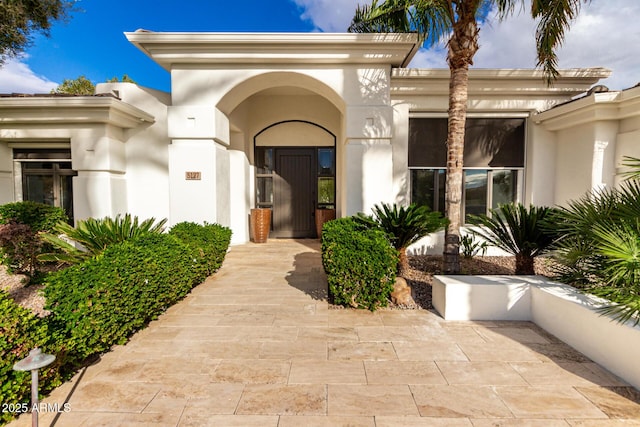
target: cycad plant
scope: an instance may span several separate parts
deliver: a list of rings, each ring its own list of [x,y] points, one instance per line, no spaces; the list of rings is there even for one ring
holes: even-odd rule
[[[534,259],[548,250],[557,235],[547,227],[546,222],[555,209],[547,207],[538,207],[532,205],[528,208],[521,204],[503,204],[491,210],[491,216],[470,215],[468,222],[479,227],[470,232],[484,239],[491,245],[499,248],[515,256],[516,260],[515,273],[521,275],[530,275],[535,274],[534,267]]]
[[[480,240],[476,240],[472,235],[468,234],[461,237],[461,248],[464,258],[471,258],[479,254],[485,255],[488,247],[488,242]]]
[[[89,218],[78,222],[75,228],[69,224],[61,222],[56,225],[52,233],[41,233],[42,238],[53,245],[59,252],[43,254],[38,257],[41,261],[56,261],[66,263],[77,263],[101,253],[107,246],[151,233],[162,233],[167,219],[162,219],[156,223],[155,217],[139,222],[137,215],[133,217],[128,213],[123,216],[118,215],[114,218],[107,217],[100,219]]]
[[[368,216],[360,213],[355,217],[356,221],[369,227],[376,227],[382,229],[388,236],[393,246],[398,252],[399,259],[398,266],[398,276],[407,277],[410,267],[406,251],[407,247],[416,242],[423,237],[446,227],[447,221],[439,212],[432,212],[425,206],[420,206],[416,204],[412,204],[407,207],[382,203],[373,207],[373,216]]]

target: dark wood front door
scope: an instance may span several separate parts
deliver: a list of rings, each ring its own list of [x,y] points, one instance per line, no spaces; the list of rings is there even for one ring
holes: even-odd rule
[[[306,238],[315,236],[315,223],[314,219],[315,205],[315,194],[314,179],[316,175],[315,162],[315,148],[276,148],[275,153],[275,167],[273,197],[274,195],[273,212],[273,237],[290,238]]]

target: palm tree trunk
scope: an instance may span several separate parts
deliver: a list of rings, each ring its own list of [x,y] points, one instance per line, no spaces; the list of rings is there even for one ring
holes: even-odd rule
[[[445,193],[445,205],[446,215],[449,221],[445,234],[445,243],[443,256],[444,260],[444,273],[449,274],[458,274],[460,270],[460,261],[459,257],[463,171],[463,160],[468,78],[468,66],[456,69],[451,68],[447,152],[447,163]]]
[[[398,261],[398,276],[402,277],[406,279],[408,276],[410,270],[410,266],[408,258],[406,251],[406,248],[399,248],[398,251],[399,260]]]
[[[535,273],[534,263],[534,259],[531,255],[522,253],[517,253],[515,259],[515,275],[534,275]]]
[[[445,190],[445,209],[447,218],[449,222],[445,232],[445,242],[443,256],[443,269],[446,274],[460,274],[460,258],[459,254],[461,217],[464,141],[468,94],[468,71],[478,47],[478,28],[475,16],[479,0],[469,0],[458,4],[457,12],[458,18],[453,27],[453,33],[450,40],[447,59],[451,73],[449,89],[448,131],[447,146],[447,164]]]

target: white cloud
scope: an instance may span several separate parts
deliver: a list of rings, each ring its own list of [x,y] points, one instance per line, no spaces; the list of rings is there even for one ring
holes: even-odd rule
[[[304,9],[304,12],[300,18],[311,21],[319,30],[326,32],[346,32],[358,4],[365,4],[371,2],[366,0],[293,0],[295,4]]]
[[[41,93],[49,93],[54,88],[59,85],[43,76],[38,76],[31,70],[27,64],[18,59],[10,59],[0,66],[0,93],[24,93],[28,94]]]
[[[574,21],[565,37],[565,44],[558,50],[559,68],[592,67],[603,67],[613,70],[612,76],[600,82],[613,90],[620,90],[633,86],[640,81],[640,30],[640,2],[625,0],[593,0],[590,4],[584,5],[578,18]],[[493,14],[480,31],[480,48],[474,59],[474,68],[534,68],[536,63],[535,38],[535,23],[530,15],[528,6],[519,14],[512,16],[501,22]],[[412,67],[446,67],[446,52],[422,49],[411,63]]]

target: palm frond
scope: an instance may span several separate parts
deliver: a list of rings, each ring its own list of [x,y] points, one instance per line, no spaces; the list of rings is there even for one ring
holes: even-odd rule
[[[412,204],[406,207],[393,204],[382,203],[373,207],[373,216],[367,216],[361,213],[354,217],[357,222],[364,225],[375,226],[383,230],[389,237],[393,245],[396,249],[405,248],[425,236],[446,227],[446,221],[439,212],[432,212],[425,206],[420,206],[416,204]]]
[[[628,170],[621,173],[620,175],[624,177],[627,180],[640,180],[640,159],[634,157],[628,156],[624,156],[623,159],[622,166],[628,168]]]
[[[565,33],[569,28],[571,23],[577,16],[581,8],[582,3],[586,3],[591,0],[558,0],[554,1],[542,0],[532,0],[531,13],[534,19],[539,19],[536,32],[537,66],[542,67],[545,74],[545,79],[549,85],[560,75],[557,69],[558,61],[556,50],[563,44]]]
[[[380,3],[375,0],[369,5],[358,6],[348,30],[355,33],[406,33],[410,32],[417,33],[421,42],[427,41],[428,44],[433,44],[445,38],[451,31],[454,20],[454,12],[449,1],[445,0],[387,0]]]
[[[407,2],[402,0],[386,1],[382,3],[378,4],[377,0],[373,0],[373,2],[369,5],[358,6],[348,30],[349,32],[358,33],[376,33],[399,32],[410,32],[410,24],[408,16]]]
[[[535,257],[547,251],[556,236],[545,226],[545,222],[551,216],[553,208],[531,206],[527,208],[521,204],[502,204],[496,209],[491,209],[491,216],[477,215],[471,215],[468,222],[481,228],[472,230],[472,233],[484,239],[491,244],[513,255],[522,254]]]
[[[640,324],[640,294],[637,292],[621,292],[619,288],[608,286],[604,287],[598,287],[590,289],[589,292],[595,295],[606,299],[613,302],[597,309],[601,314],[609,316],[620,323],[632,322],[633,327]]]
[[[107,217],[100,219],[89,218],[85,220],[78,221],[76,227],[62,222],[56,225],[54,233],[44,234],[43,238],[59,250],[55,253],[44,254],[40,256],[42,260],[53,260],[63,262],[77,262],[102,252],[107,246],[152,233],[162,233],[167,220],[163,219],[157,222],[153,217],[140,222],[136,216],[132,217],[129,213],[124,215],[118,215],[114,218]],[[78,244],[80,249],[59,238],[60,234]]]
[[[640,221],[636,217],[635,226],[621,222],[594,225],[593,232],[598,240],[596,247],[598,253],[606,257],[606,264],[605,277],[607,277],[607,284],[613,286],[635,288],[640,290]]]

